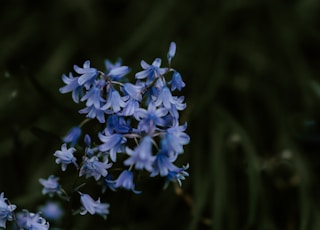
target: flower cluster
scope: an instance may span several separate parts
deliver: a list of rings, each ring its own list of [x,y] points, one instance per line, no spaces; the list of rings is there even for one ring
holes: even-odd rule
[[[72,128],[63,139],[62,148],[54,152],[55,162],[60,165],[63,172],[73,167],[77,173],[76,178],[96,181],[103,194],[108,189],[115,191],[119,189],[129,190],[137,194],[142,192],[136,188],[137,172],[142,172],[151,177],[159,176],[166,178],[165,187],[170,182],[176,182],[180,185],[187,175],[188,164],[180,167],[176,165],[176,160],[184,151],[183,146],[189,143],[190,139],[186,132],[187,124],[180,124],[180,112],[186,108],[183,96],[175,95],[186,86],[179,72],[171,67],[172,61],[176,51],[176,44],[171,42],[167,55],[168,67],[161,67],[162,59],[156,58],[150,65],[142,59],[141,64],[142,70],[136,73],[134,83],[129,82],[127,76],[130,71],[130,67],[122,65],[121,59],[114,64],[107,60],[103,71],[90,66],[90,61],[85,61],[82,67],[75,65],[74,70],[76,74],[63,75],[62,79],[65,85],[59,89],[61,93],[72,93],[72,98],[75,103],[81,103],[85,106],[78,112],[86,116],[85,120],[79,125]],[[62,219],[64,211],[56,201],[50,201],[40,208],[39,213],[34,213],[27,210],[16,212],[16,205],[10,203],[1,192],[0,197],[0,228],[6,228],[7,221],[13,221],[18,229],[46,230],[50,228],[47,220],[58,221]],[[79,198],[79,208],[72,213],[99,215],[105,219],[109,213],[109,204],[101,202],[99,197],[96,201],[91,195],[79,191],[87,183],[76,184],[68,194],[59,183],[60,178],[51,174],[47,179],[40,178],[39,182],[42,186],[42,194],[47,195],[51,198],[56,195],[70,203],[76,194]],[[90,121],[95,123],[99,130],[84,133],[83,126]]]
[[[127,75],[131,72],[129,67],[122,64],[120,59],[115,64],[107,60],[105,64],[105,70],[99,70],[91,66],[90,61],[85,61],[82,67],[74,65],[74,73],[61,76],[65,85],[59,89],[61,93],[72,93],[72,100],[84,106],[78,112],[85,115],[86,119],[78,126],[73,127],[63,139],[64,143],[54,154],[57,164],[61,164],[62,171],[69,169],[69,164],[77,170],[77,176],[86,179],[92,178],[97,184],[102,186],[102,193],[109,189],[114,191],[118,189],[130,190],[136,193],[141,193],[136,188],[136,173],[140,171],[152,177],[158,176],[166,178],[167,182],[176,182],[180,185],[187,175],[188,164],[180,167],[175,163],[179,155],[184,152],[183,146],[188,144],[190,139],[186,133],[187,123],[180,124],[180,112],[186,108],[184,97],[177,94],[186,86],[179,72],[172,68],[171,64],[176,51],[176,44],[171,42],[167,55],[168,67],[161,67],[162,59],[156,58],[150,65],[142,59],[141,64],[142,70],[136,73],[134,82],[129,82]],[[79,213],[83,215],[87,213],[100,215],[105,218],[109,212],[109,203],[100,203],[100,198],[95,201],[90,195],[79,191],[82,186],[77,187],[81,205]],[[58,183],[58,178],[52,175],[47,180],[39,179],[43,187],[42,193],[52,196],[56,194],[62,196],[64,191]],[[83,127],[88,121],[96,123],[100,130],[93,132],[84,133]]]
[[[48,230],[49,228],[49,223],[42,217],[41,217],[39,213],[31,213],[27,210],[24,210],[20,212],[15,213],[16,207],[16,205],[10,203],[7,198],[4,197],[4,193],[0,193],[0,228],[6,228],[6,222],[9,221],[15,221],[18,228],[18,229],[25,230],[33,229],[34,230]]]

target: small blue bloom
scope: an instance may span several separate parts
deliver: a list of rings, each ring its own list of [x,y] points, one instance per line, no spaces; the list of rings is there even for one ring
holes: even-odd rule
[[[121,108],[125,107],[126,103],[127,102],[124,102],[128,100],[128,96],[121,97],[118,91],[110,89],[108,93],[107,100],[106,104],[101,107],[101,110],[106,110],[112,108],[112,111],[116,113],[120,111],[121,109]]]
[[[85,61],[82,68],[76,65],[74,65],[74,69],[76,73],[81,74],[78,79],[78,84],[82,86],[88,86],[93,82],[98,75],[98,70],[95,68],[91,68],[90,65],[90,61],[88,60],[86,61]]]
[[[65,171],[67,167],[67,165],[73,163],[78,169],[78,166],[76,162],[76,159],[73,154],[76,150],[74,147],[72,147],[68,149],[66,143],[65,143],[61,145],[61,150],[57,150],[54,154],[55,157],[57,157],[56,162],[57,164],[61,164],[62,171]]]
[[[150,65],[143,60],[141,62],[141,66],[144,70],[139,72],[135,74],[136,79],[146,79],[146,85],[149,86],[154,80],[154,79],[159,77],[166,73],[169,70],[166,68],[160,68],[161,64],[161,60],[160,58],[156,58],[151,65]]]
[[[105,103],[105,100],[101,95],[102,90],[105,85],[106,84],[104,80],[98,80],[100,81],[95,81],[95,85],[94,83],[91,87],[81,99],[81,101],[86,101],[86,106],[89,107],[93,105],[96,109],[100,109],[101,106],[104,101]]]
[[[87,175],[86,176],[86,178],[93,177],[94,177],[96,181],[100,179],[101,176],[105,177],[108,174],[107,169],[109,169],[112,165],[112,163],[107,164],[109,163],[107,161],[103,162],[100,162],[97,156],[94,156],[90,158],[84,157],[84,160],[82,165],[80,169],[79,176]]]
[[[168,50],[167,58],[170,65],[172,59],[175,55],[176,51],[176,44],[175,42],[171,42],[169,48],[169,52]]]
[[[99,109],[98,109],[93,105],[91,105],[91,106],[83,108],[84,109],[79,110],[79,113],[82,114],[87,114],[86,117],[93,119],[97,118],[96,119],[101,123],[104,123],[105,121],[105,112],[103,110]]]
[[[59,89],[60,93],[65,93],[72,92],[72,97],[74,102],[77,103],[79,102],[79,97],[81,97],[83,93],[83,88],[78,82],[79,77],[75,77],[71,74],[73,73],[69,73],[69,77],[67,77],[64,73],[62,76],[63,83],[67,84]]]
[[[139,122],[138,127],[138,128],[141,132],[143,131],[147,133],[152,136],[156,128],[156,126],[164,126],[166,121],[162,118],[167,114],[167,110],[164,108],[158,108],[158,110],[152,101],[148,106],[148,110],[143,109],[141,108],[136,111],[135,116]]]
[[[16,215],[17,219],[17,224],[19,227],[19,229],[28,230],[48,230],[49,228],[49,224],[44,218],[39,215],[39,213],[31,213],[27,210],[23,210],[23,212],[21,212]]]
[[[168,87],[164,86],[160,91],[158,96],[155,100],[154,102],[156,106],[158,106],[163,105],[168,111],[171,107],[171,104],[174,104],[175,102],[173,97]]]
[[[181,180],[185,180],[185,177],[189,176],[188,172],[186,171],[189,167],[188,163],[187,165],[182,167],[183,168],[177,168],[171,171],[169,171],[169,174],[167,176],[167,185],[169,181],[170,182],[178,182],[179,186],[183,185],[182,184]]]
[[[135,165],[135,168],[140,170],[145,169],[150,172],[152,171],[153,167],[152,167],[154,160],[155,156],[152,156],[152,143],[153,139],[149,136],[145,136],[142,140],[140,144],[134,149],[134,151],[127,147],[126,150],[127,153],[130,157],[126,160],[124,162],[125,165]]]
[[[78,140],[81,135],[82,130],[81,129],[79,126],[74,126],[67,134],[64,138],[63,136],[63,141],[66,143],[70,143],[70,144],[72,147],[75,146],[78,141]]]
[[[102,152],[106,152],[109,151],[111,160],[114,162],[116,162],[116,154],[119,152],[123,151],[124,146],[123,145],[127,140],[123,135],[119,134],[110,134],[107,132],[106,131],[104,136],[102,133],[98,133],[99,139],[104,143],[99,146],[99,150]]]
[[[137,194],[141,193],[141,191],[139,191],[135,190],[135,185],[133,181],[133,174],[132,172],[128,170],[124,170],[119,176],[115,182],[116,182],[114,187],[117,188],[123,188],[127,190],[130,190]]]
[[[113,179],[111,175],[110,174],[106,174],[108,175],[104,178],[103,183],[102,192],[104,193],[106,190],[108,188],[113,191],[117,190],[116,189],[115,184],[116,186],[116,181],[114,180]]]
[[[173,73],[172,80],[167,83],[171,84],[171,89],[173,92],[176,88],[178,91],[182,91],[180,90],[185,87],[186,84],[183,81],[181,76],[179,72],[176,71]]]
[[[122,66],[122,60],[120,59],[118,59],[114,64],[112,63],[108,60],[105,61],[105,65],[107,72],[106,70],[106,75],[108,75],[111,79],[113,81],[118,81],[130,72],[130,69],[126,66]]]
[[[39,179],[40,184],[44,185],[43,186],[42,193],[43,195],[47,194],[51,197],[55,194],[61,194],[61,189],[59,182],[59,178],[54,176],[55,175],[50,175],[47,180],[42,178]]]
[[[160,174],[160,176],[166,176],[168,175],[170,171],[176,171],[177,169],[177,167],[171,162],[174,162],[176,159],[176,155],[170,155],[165,151],[167,150],[160,150],[160,151],[156,156],[153,166],[153,168],[152,172],[150,176],[152,177]]]
[[[107,203],[101,203],[99,197],[97,201],[96,201],[89,195],[88,194],[80,193],[80,200],[82,205],[80,214],[83,215],[84,215],[89,212],[92,215],[97,214],[101,216],[105,219],[109,213],[109,206],[111,206]]]
[[[135,113],[139,108],[140,107],[139,102],[132,98],[130,98],[126,103],[125,107],[122,109],[121,113],[119,113],[120,115],[127,116],[131,116],[135,114]]]
[[[55,221],[59,221],[62,217],[64,215],[64,211],[59,204],[59,203],[51,201],[48,201],[47,203],[39,208],[39,210],[46,219]]]
[[[14,218],[13,212],[16,208],[16,205],[10,204],[8,204],[7,200],[8,199],[4,197],[4,193],[2,192],[0,195],[0,227],[2,228],[6,228],[6,221],[12,221]]]
[[[125,83],[123,86],[123,90],[132,98],[138,101],[141,101],[142,99],[142,94],[145,88],[144,85],[140,84],[136,85],[129,83]]]
[[[186,125],[176,126],[172,127],[167,129],[164,135],[163,140],[166,144],[169,151],[172,151],[179,154],[182,153],[183,153],[183,145],[185,145],[189,143],[190,139],[189,135],[184,132],[186,129],[187,125],[185,124]]]
[[[130,122],[126,120],[123,116],[119,116],[119,114],[112,114],[108,116],[107,123],[106,127],[105,132],[111,134],[116,133],[121,134],[125,134],[129,132],[133,128],[130,126]]]

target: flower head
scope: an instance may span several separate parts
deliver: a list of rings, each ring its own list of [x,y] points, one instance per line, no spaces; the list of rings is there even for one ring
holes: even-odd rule
[[[149,136],[145,136],[142,140],[140,144],[133,150],[129,149],[131,148],[126,148],[127,153],[130,157],[126,160],[124,162],[125,165],[135,165],[135,168],[141,170],[141,169],[145,169],[150,172],[152,171],[152,165],[155,157],[153,156],[152,155],[152,138]]]
[[[160,68],[161,64],[161,60],[160,58],[156,58],[151,65],[147,63],[143,60],[141,62],[141,66],[144,70],[139,72],[135,74],[136,79],[146,79],[146,85],[149,86],[154,80],[162,75],[167,72],[167,68]]]
[[[84,162],[81,167],[80,169],[79,176],[87,175],[86,176],[86,178],[91,177],[91,176],[95,178],[95,180],[99,180],[101,176],[105,177],[108,174],[107,169],[109,169],[112,165],[112,163],[104,162],[100,162],[97,156],[94,156],[90,158],[84,157]]]
[[[57,221],[60,220],[64,213],[64,212],[59,203],[51,201],[48,201],[46,204],[40,207],[40,211],[45,218],[49,220],[53,220]]]
[[[137,194],[142,192],[135,190],[135,185],[133,181],[133,174],[132,172],[128,170],[124,170],[119,176],[115,182],[116,182],[114,186],[116,188],[123,188],[127,190],[130,190]]]
[[[59,178],[54,176],[55,175],[50,175],[47,180],[45,179],[40,178],[39,181],[43,186],[42,193],[43,195],[48,193],[51,198],[55,193],[60,194],[61,192],[60,186],[59,181],[58,183]]]
[[[109,213],[109,206],[111,206],[107,203],[101,203],[99,198],[96,202],[89,194],[80,193],[80,200],[82,205],[80,214],[83,215],[84,215],[89,212],[92,215],[97,214],[101,216],[105,219]]]
[[[90,61],[88,60],[86,61],[85,61],[82,68],[76,65],[74,65],[74,69],[76,73],[80,74],[79,78],[78,79],[78,84],[82,86],[87,86],[93,82],[97,76],[98,74],[98,72],[96,68],[91,68],[90,65]]]
[[[56,162],[57,164],[61,164],[62,171],[65,171],[67,167],[67,165],[73,163],[78,169],[78,166],[76,162],[76,159],[73,154],[76,150],[74,147],[72,147],[68,149],[66,143],[65,143],[61,145],[61,150],[57,150],[54,154],[55,157],[57,157]]]
[[[0,195],[0,226],[1,228],[5,228],[6,226],[6,221],[12,221],[13,219],[13,212],[16,208],[16,205],[15,205],[8,203],[7,198],[4,197],[4,193],[2,192]]]
[[[17,214],[17,223],[19,227],[19,229],[30,230],[48,230],[49,228],[49,223],[42,217],[41,217],[39,213],[31,213],[27,210],[23,210],[23,212]]]
[[[81,135],[81,131],[82,132],[80,127],[78,126],[74,126],[67,134],[67,135],[63,137],[63,141],[66,143],[70,143],[71,146],[75,146],[78,140]]]

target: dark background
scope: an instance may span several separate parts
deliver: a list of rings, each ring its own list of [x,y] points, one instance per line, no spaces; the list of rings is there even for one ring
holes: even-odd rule
[[[72,220],[67,216],[61,226],[69,222],[76,229],[216,229],[303,230],[320,229],[319,191],[320,137],[319,111],[320,99],[320,17],[320,2],[313,0],[274,1],[234,0],[221,1],[209,0],[194,1],[178,0],[135,1],[131,0],[27,1],[2,1],[0,13],[0,117],[1,124],[0,141],[0,191],[21,209],[26,208],[34,212],[45,201],[37,178],[46,178],[53,173],[59,173],[59,166],[55,165],[53,154],[61,145],[61,137],[74,125],[78,124],[84,117],[76,112],[80,108],[72,102],[70,95],[61,95],[58,90],[62,85],[61,74],[70,72],[74,64],[81,66],[84,61],[89,59],[93,67],[102,68],[105,58],[115,61],[119,56],[134,72],[140,70],[139,62],[143,59],[150,63],[157,57],[165,58],[170,41],[177,42],[177,52],[173,65],[182,75],[188,87],[183,90],[189,107],[182,113],[182,120],[188,122],[188,132],[192,140],[179,160],[180,165],[190,163],[189,176],[183,184],[181,196],[171,186],[162,192],[163,181],[156,179],[145,182],[143,193],[139,196],[123,191],[107,193],[101,200],[111,203],[110,212],[107,221],[95,216],[75,216]],[[61,180],[67,184],[72,180],[71,174]]]

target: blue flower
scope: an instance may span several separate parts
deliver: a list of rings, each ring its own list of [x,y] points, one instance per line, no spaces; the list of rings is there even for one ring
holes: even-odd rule
[[[164,108],[158,108],[158,110],[152,101],[148,106],[148,110],[143,109],[141,108],[136,111],[135,116],[139,122],[138,127],[139,131],[143,132],[143,131],[151,135],[153,134],[155,130],[157,125],[161,126],[165,125],[165,120],[161,117],[163,117],[167,114],[167,110]]]
[[[167,56],[168,63],[170,64],[172,59],[175,55],[176,51],[176,44],[175,42],[171,42],[169,48],[169,50]]]
[[[47,203],[39,208],[40,210],[40,211],[45,218],[49,220],[59,221],[62,217],[64,215],[64,211],[63,210],[59,204],[59,203],[51,201],[48,201]]]
[[[170,173],[168,172],[176,171],[177,169],[177,167],[171,162],[173,162],[177,159],[176,155],[168,154],[166,150],[162,149],[156,156],[153,166],[153,168],[152,172],[150,176],[152,177],[160,174],[160,176],[166,176]]]
[[[167,185],[169,181],[170,182],[178,182],[179,186],[183,185],[182,184],[181,180],[185,180],[185,177],[190,175],[188,173],[187,171],[186,171],[189,167],[188,163],[187,165],[182,167],[183,168],[177,168],[169,172],[167,176]],[[166,184],[165,187],[167,186]]]
[[[176,88],[178,91],[182,91],[180,90],[185,87],[185,83],[183,81],[181,76],[179,72],[175,71],[174,72],[172,78],[172,80],[167,83],[171,84],[171,89],[173,92]]]
[[[109,61],[110,60],[105,60],[106,74],[107,75],[110,77],[112,81],[118,81],[131,71],[130,70],[127,66],[122,66],[122,60],[120,59],[118,59],[114,64]]]
[[[119,134],[110,134],[107,132],[105,132],[105,135],[98,133],[99,139],[104,143],[99,146],[99,150],[102,152],[105,152],[110,151],[110,157],[113,162],[116,162],[116,155],[117,153],[122,151],[123,149],[123,144],[126,143],[127,140],[123,135]]]
[[[156,58],[151,65],[150,65],[143,60],[141,62],[141,66],[144,70],[139,72],[135,74],[136,79],[145,79],[146,77],[146,85],[148,86],[157,78],[161,76],[167,72],[169,70],[166,68],[160,68],[161,64],[161,60],[160,58]]]
[[[105,121],[105,112],[103,110],[99,109],[98,109],[93,105],[91,105],[91,106],[83,108],[84,109],[79,110],[79,113],[82,114],[87,114],[86,117],[93,119],[97,118],[96,119],[101,123],[104,123]]]
[[[74,69],[76,73],[81,74],[78,79],[78,84],[82,86],[84,85],[84,86],[88,87],[95,79],[98,75],[98,70],[95,68],[91,68],[90,65],[90,61],[88,60],[86,61],[85,61],[82,68],[76,65],[74,65]]]
[[[121,108],[125,107],[126,103],[125,101],[128,100],[128,96],[121,97],[118,91],[116,90],[110,89],[108,93],[107,100],[106,104],[101,107],[101,110],[106,110],[112,108],[112,111],[116,113],[120,111],[121,109]]]
[[[44,218],[39,215],[39,213],[31,213],[27,210],[23,210],[23,212],[21,212],[16,215],[17,219],[17,224],[19,227],[19,229],[28,230],[48,230],[49,228],[49,224]]]
[[[135,185],[133,181],[133,174],[132,172],[128,170],[124,170],[119,176],[115,182],[116,182],[114,187],[117,188],[123,188],[127,190],[130,190],[137,194],[141,193],[141,191],[139,191],[135,190]]]
[[[125,166],[126,165],[135,165],[135,168],[140,170],[145,169],[150,172],[152,171],[153,167],[152,167],[154,160],[155,156],[152,156],[152,143],[153,139],[149,136],[145,136],[140,143],[134,150],[134,151],[127,147],[126,150],[127,153],[130,157],[124,161]]]
[[[58,183],[59,178],[54,176],[55,175],[50,175],[47,180],[42,178],[39,179],[40,184],[44,185],[43,186],[42,193],[44,195],[48,193],[51,198],[55,193],[60,194],[61,194],[61,189],[59,182]]]
[[[62,163],[61,164],[62,171],[65,171],[67,167],[67,165],[73,163],[78,169],[78,166],[76,162],[76,159],[73,154],[76,150],[74,147],[72,147],[68,149],[66,143],[65,143],[61,145],[61,150],[57,150],[54,154],[55,157],[57,157],[56,162],[58,164]]]
[[[140,107],[139,102],[132,98],[130,98],[126,103],[125,107],[122,110],[119,114],[120,115],[127,116],[131,116],[135,114],[135,113],[139,108]]]
[[[109,169],[112,165],[112,163],[104,162],[100,162],[97,156],[94,156],[90,158],[84,157],[84,160],[82,165],[80,169],[79,176],[87,175],[86,176],[86,178],[91,177],[91,176],[95,178],[96,181],[100,179],[101,176],[105,177],[108,174],[107,169]]]
[[[101,216],[105,219],[109,213],[109,206],[111,206],[107,203],[101,203],[99,197],[97,201],[96,201],[89,195],[88,194],[80,193],[80,200],[82,205],[80,214],[83,215],[84,215],[89,212],[92,215],[97,214]]]
[[[135,85],[130,83],[126,83],[123,85],[123,89],[125,92],[127,94],[132,98],[138,101],[141,101],[142,99],[142,94],[145,88],[143,84],[141,84]]]
[[[190,139],[189,135],[184,132],[186,130],[187,124],[180,126],[175,126],[167,129],[164,135],[163,140],[163,141],[166,145],[168,150],[179,154],[182,153],[183,153],[183,145],[185,145],[189,143]]]
[[[171,104],[174,104],[175,102],[173,97],[168,87],[164,86],[160,91],[158,96],[155,100],[154,102],[156,106],[158,106],[163,105],[168,111],[171,107]]]
[[[63,141],[66,143],[70,143],[70,144],[72,147],[75,146],[78,141],[79,137],[81,136],[81,132],[82,132],[80,127],[78,126],[74,126],[67,134],[64,138],[63,136]]]
[[[4,197],[4,193],[2,192],[0,195],[0,227],[2,228],[6,228],[6,221],[12,221],[14,218],[13,212],[16,208],[16,205],[10,204],[8,204],[7,200],[8,199]]]
[[[93,105],[96,109],[100,109],[102,103],[106,101],[105,100],[101,95],[101,92],[106,83],[104,80],[98,80],[100,81],[95,81],[95,85],[94,83],[91,87],[81,99],[81,101],[85,101],[86,99],[86,106],[89,107]]]
[[[133,128],[130,126],[130,122],[128,121],[123,117],[115,114],[112,114],[108,116],[107,123],[106,127],[105,132],[111,134],[116,133],[121,134],[125,134],[129,132]]]
[[[59,89],[60,93],[65,93],[72,92],[72,97],[74,102],[77,103],[79,102],[79,97],[81,97],[83,93],[83,88],[78,82],[79,77],[75,77],[71,74],[73,73],[69,73],[69,77],[67,77],[64,73],[62,76],[63,83],[67,84]]]

